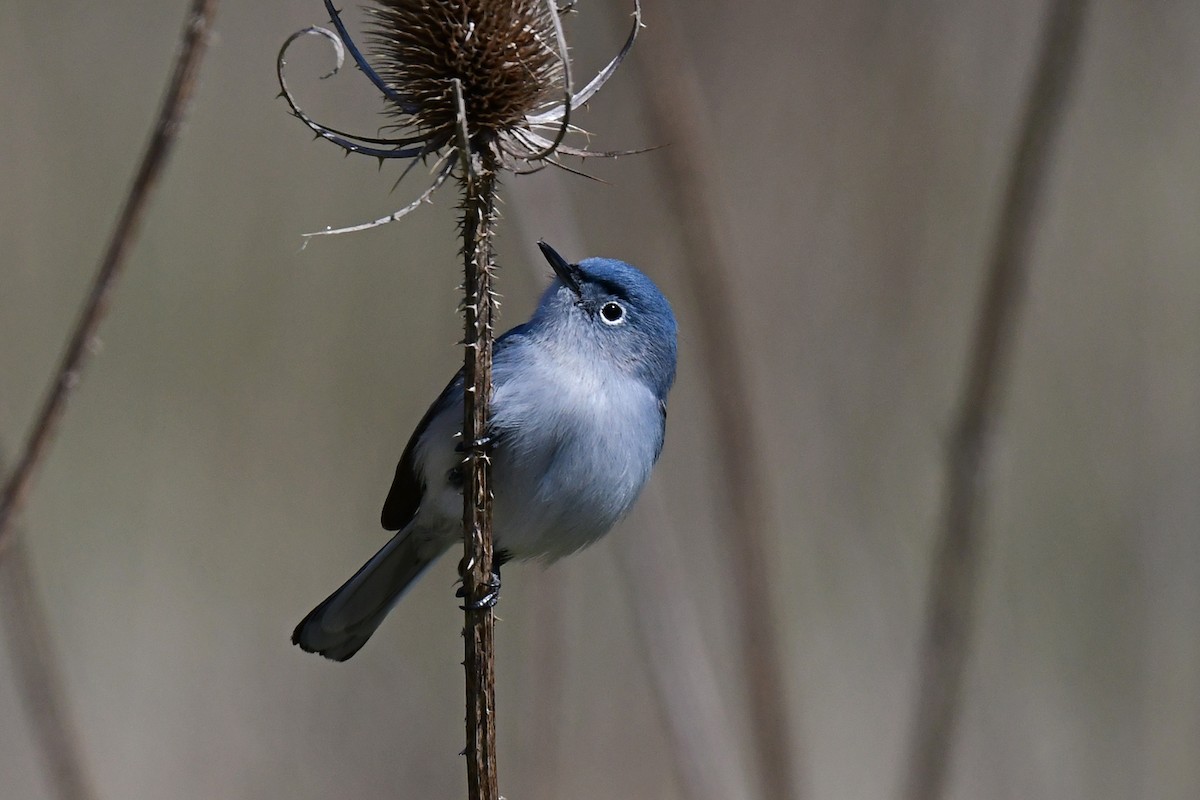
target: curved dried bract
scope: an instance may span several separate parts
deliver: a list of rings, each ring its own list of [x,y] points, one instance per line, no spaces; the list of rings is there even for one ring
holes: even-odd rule
[[[449,151],[446,156],[439,160],[440,167],[433,182],[424,190],[420,196],[407,205],[387,216],[365,223],[339,228],[334,228],[302,234],[306,240],[319,236],[334,235],[366,230],[396,221],[415,210],[423,203],[429,201],[436,190],[442,186],[451,175],[458,162],[457,151]]]
[[[661,145],[626,150],[596,151],[572,147],[565,145],[559,145],[555,147],[554,153],[582,158],[615,158],[628,155],[633,155],[648,152],[659,149]],[[522,131],[519,137],[527,141],[527,146],[531,148],[538,147],[545,147],[552,142],[548,139],[530,131]]]
[[[319,138],[323,138],[336,144],[348,152],[368,155],[378,158],[413,158],[423,154],[423,148],[411,148],[406,146],[426,141],[421,137],[383,138],[361,136],[336,129],[318,122],[304,112],[297,101],[286,80],[286,54],[293,43],[304,36],[315,35],[329,40],[335,48],[336,62],[333,70],[319,77],[325,79],[336,75],[344,64],[345,48],[342,40],[332,32],[324,28],[313,26],[295,32],[286,39],[277,56],[277,76],[280,87],[279,96],[285,99],[293,116],[301,120]],[[389,144],[395,146],[390,151],[370,146],[377,144]]]
[[[330,15],[330,20],[359,68],[387,98],[409,113],[414,113],[417,109],[416,105],[401,96],[385,83],[363,55],[350,35],[341,19],[340,12],[335,8],[330,0],[324,0],[324,4]]]
[[[599,183],[606,185],[610,185],[608,181],[589,174],[579,169],[563,164],[558,158],[550,158],[545,160],[546,164],[574,175]]]
[[[578,93],[571,98],[570,107],[578,108],[585,104],[600,90],[616,71],[632,48],[642,25],[641,9],[640,0],[634,0],[634,23],[627,39],[619,53]],[[558,118],[552,111],[547,113],[527,117],[526,121],[530,126],[545,122],[554,121]]]
[[[549,16],[553,23],[560,61],[563,69],[563,83],[564,97],[560,109],[559,123],[556,138],[540,150],[521,157],[524,161],[533,162],[545,159],[551,155],[562,142],[570,127],[570,114],[572,106],[572,78],[565,37],[560,18],[561,14],[553,0],[545,0],[552,12]],[[529,126],[529,115],[525,114],[525,126]]]

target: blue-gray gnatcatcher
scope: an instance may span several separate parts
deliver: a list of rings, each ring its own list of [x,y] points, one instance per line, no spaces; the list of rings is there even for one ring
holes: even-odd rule
[[[497,566],[513,558],[552,560],[585,547],[607,532],[633,505],[661,451],[665,433],[666,401],[676,370],[676,323],[669,303],[653,283],[635,267],[617,260],[593,258],[571,265],[545,243],[538,243],[556,275],[530,321],[509,331],[495,342],[492,413],[488,434],[494,468],[494,540]],[[363,646],[407,588],[436,558],[462,539],[462,446],[455,443],[463,418],[461,371],[426,412],[404,450],[381,515],[384,529],[399,532],[350,579],[302,620],[293,633],[294,644],[339,662],[350,658]]]

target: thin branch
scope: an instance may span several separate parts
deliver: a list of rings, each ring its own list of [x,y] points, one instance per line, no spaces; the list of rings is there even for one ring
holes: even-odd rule
[[[769,591],[771,564],[767,549],[771,502],[764,488],[770,484],[759,458],[764,450],[753,422],[756,416],[749,393],[741,335],[728,298],[736,295],[732,282],[733,269],[722,239],[723,219],[711,200],[719,195],[708,165],[718,162],[719,149],[705,140],[704,100],[699,82],[670,24],[656,31],[657,42],[641,55],[651,75],[644,81],[646,108],[659,140],[671,144],[662,151],[667,172],[666,194],[675,215],[689,271],[686,283],[695,293],[695,302],[705,313],[696,315],[698,348],[705,374],[721,378],[705,382],[716,418],[712,427],[723,471],[718,494],[726,504],[723,529],[735,598],[736,629],[746,677],[747,700],[754,736],[750,750],[757,755],[761,796],[784,800],[796,800],[803,795],[800,771],[802,761],[787,704],[788,694],[780,654],[782,650]],[[682,18],[687,10],[679,3],[664,12],[665,18]]]
[[[493,316],[494,298],[491,288],[498,166],[490,147],[472,148],[461,81],[453,80],[459,108],[461,180],[463,194],[464,318],[464,404],[463,445],[467,454],[464,487],[464,556],[462,571],[465,619],[464,638],[464,664],[466,687],[467,776],[470,800],[499,800],[495,732],[494,601],[498,587],[493,585],[492,472],[486,444],[492,389]]]
[[[920,680],[907,759],[907,774],[902,796],[908,800],[935,800],[943,796],[962,699],[962,685],[971,642],[982,535],[980,530],[990,477],[988,451],[998,420],[1001,394],[1008,377],[1020,303],[1024,295],[1039,208],[1052,165],[1052,151],[1061,126],[1078,60],[1087,0],[1052,0],[1031,88],[1022,115],[1019,138],[1013,154],[956,421],[947,454],[947,484],[940,535],[933,556],[919,668]]]
[[[0,496],[0,555],[12,539],[12,525],[27,496],[35,473],[47,453],[72,390],[77,386],[97,330],[108,309],[111,297],[144,214],[151,191],[155,186],[178,134],[193,90],[218,0],[193,0],[187,18],[182,42],[168,89],[162,102],[152,135],[62,359],[31,433]]]
[[[11,663],[11,675],[32,730],[36,748],[43,762],[45,776],[54,797],[60,800],[91,800],[99,796],[86,770],[78,733],[72,724],[66,698],[65,683],[59,667],[43,605],[37,591],[25,543],[21,536],[14,535],[6,557],[0,565],[0,623]]]

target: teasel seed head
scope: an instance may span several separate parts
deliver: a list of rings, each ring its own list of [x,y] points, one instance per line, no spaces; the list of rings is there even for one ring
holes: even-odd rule
[[[581,90],[575,91],[560,19],[574,4],[558,7],[553,0],[379,0],[365,10],[370,18],[367,55],[358,47],[330,0],[323,0],[335,30],[311,26],[287,38],[276,61],[281,92],[293,114],[319,136],[350,152],[380,159],[411,159],[401,178],[419,161],[434,159],[434,179],[417,200],[391,215],[368,223],[309,234],[321,235],[365,229],[393,221],[418,208],[461,165],[463,130],[472,156],[519,171],[532,171],[551,164],[575,172],[559,162],[560,156],[612,157],[638,151],[594,151],[565,144],[567,134],[582,132],[570,123],[572,111],[587,102],[611,77],[633,45],[641,25],[640,0],[634,0],[634,24],[620,52]],[[363,136],[321,124],[304,112],[285,79],[286,54],[293,41],[310,34],[326,38],[334,45],[338,62],[331,75],[341,69],[346,52],[383,95],[390,136]]]
[[[458,133],[458,111],[452,81],[461,80],[469,132],[473,140],[495,140],[524,125],[526,118],[563,101],[565,69],[557,43],[555,9],[543,0],[460,0],[456,2],[432,2],[428,0],[381,0],[378,6],[367,8],[373,19],[370,35],[371,60],[378,74],[416,109],[410,114],[392,102],[386,111],[401,125],[413,127],[431,140],[449,140]]]

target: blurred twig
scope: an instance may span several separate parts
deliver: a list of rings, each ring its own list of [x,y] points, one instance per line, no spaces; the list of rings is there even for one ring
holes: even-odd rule
[[[83,367],[92,349],[94,336],[107,311],[113,290],[121,274],[126,255],[135,237],[152,189],[156,184],[177,136],[193,90],[218,0],[193,0],[187,18],[182,42],[168,89],[162,102],[152,135],[68,344],[31,433],[0,496],[0,556],[12,538],[12,525],[26,498],[33,476],[48,451],[71,392],[79,382]]]
[[[564,604],[570,602],[571,592],[566,592],[561,571],[547,570],[541,579],[546,588],[539,594],[531,624],[535,640],[527,649],[526,674],[531,686],[539,687],[530,698],[527,713],[530,723],[524,730],[534,731],[537,740],[523,743],[544,767],[539,768],[533,800],[560,800],[563,771],[562,759],[563,707],[566,691],[564,677],[565,619]],[[563,187],[562,176],[551,170],[546,170],[535,179],[522,177],[510,182],[508,188],[524,248],[524,261],[539,287],[544,283],[547,273],[544,256],[535,242],[543,238],[553,240],[556,249],[576,260],[585,250],[581,231],[571,211],[571,198]],[[530,223],[538,219],[540,230]]]
[[[998,418],[1000,394],[1008,375],[1019,307],[1025,288],[1039,205],[1051,166],[1052,149],[1061,124],[1077,64],[1087,0],[1052,0],[1030,91],[1023,110],[1019,138],[1014,151],[988,267],[988,272],[956,421],[947,454],[947,486],[940,534],[933,557],[919,667],[920,679],[907,760],[907,774],[902,796],[907,800],[935,800],[943,796],[961,700],[962,686],[973,624],[981,536],[980,526],[989,476],[988,448]]]
[[[5,559],[0,565],[0,621],[12,667],[12,676],[31,727],[37,750],[42,758],[47,782],[52,788],[52,795],[60,800],[90,800],[98,796],[85,768],[79,737],[71,722],[65,699],[64,682],[54,650],[48,624],[34,582],[25,543],[19,536],[14,536]]]
[[[184,33],[169,87],[161,104],[153,133],[51,386],[24,448],[0,495],[0,557],[8,556],[0,584],[5,599],[0,617],[7,646],[13,661],[13,675],[25,703],[55,796],[63,800],[86,800],[97,796],[85,771],[78,738],[68,719],[61,676],[23,542],[17,540],[15,524],[36,471],[48,451],[71,392],[78,383],[94,337],[105,312],[150,195],[176,137],[194,85],[217,4],[215,0],[194,0],[188,15]]]
[[[689,601],[692,589],[677,535],[670,530],[670,518],[661,491],[652,484],[640,501],[657,520],[637,543],[617,550],[617,562],[632,606],[642,647],[638,650],[646,666],[672,750],[682,795],[690,800],[737,800],[754,796],[752,787],[748,786],[735,736],[722,701],[724,692],[714,670],[703,635],[703,624],[695,605]]]
[[[566,688],[567,661],[565,653],[567,647],[565,606],[569,597],[561,569],[545,571],[538,579],[539,588],[529,610],[527,628],[530,634],[523,650],[522,680],[529,689],[528,698],[522,704],[523,723],[520,728],[521,762],[537,763],[536,781],[530,788],[529,800],[561,800],[563,796],[563,709],[567,695]]]
[[[726,503],[724,533],[735,598],[736,628],[744,664],[748,705],[755,738],[749,749],[757,756],[761,795],[776,800],[796,800],[803,795],[799,748],[792,726],[778,632],[770,594],[771,570],[766,546],[771,504],[766,489],[769,483],[759,459],[764,450],[753,422],[756,416],[749,393],[743,346],[730,299],[737,294],[730,279],[735,271],[724,247],[722,218],[712,199],[720,196],[707,165],[718,162],[720,150],[707,140],[703,92],[674,26],[689,13],[682,3],[665,2],[664,24],[654,30],[655,42],[640,55],[650,74],[642,83],[646,98],[645,109],[661,143],[669,145],[662,150],[662,161],[668,173],[664,195],[676,218],[687,269],[687,281],[702,312],[694,317],[709,397],[716,415],[712,430],[722,471],[720,495]]]

